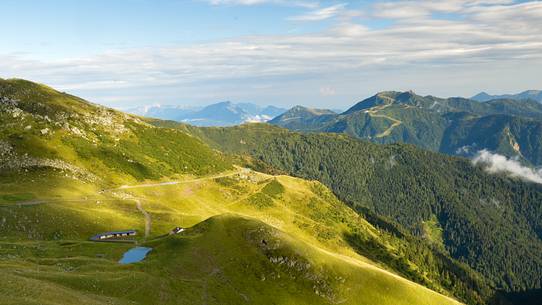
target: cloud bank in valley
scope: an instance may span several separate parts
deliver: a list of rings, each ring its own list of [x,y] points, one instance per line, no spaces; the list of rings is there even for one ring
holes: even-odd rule
[[[537,170],[524,166],[516,160],[510,159],[502,155],[492,153],[486,150],[480,150],[471,162],[476,165],[483,165],[487,172],[494,174],[497,173],[504,173],[512,177],[520,178],[524,180],[542,184],[542,170]]]

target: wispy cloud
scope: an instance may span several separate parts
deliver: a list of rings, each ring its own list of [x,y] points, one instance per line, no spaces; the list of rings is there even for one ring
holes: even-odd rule
[[[336,95],[336,89],[332,87],[321,87],[320,90],[320,94],[323,96],[332,96]]]
[[[290,20],[299,21],[320,21],[328,19],[336,16],[343,12],[345,8],[346,4],[339,4],[331,6],[322,8],[315,9],[305,14],[291,17]]]
[[[438,0],[434,1],[418,0],[408,0],[406,1],[391,1],[377,2],[373,7],[373,16],[381,18],[395,19],[399,21],[403,19],[409,19],[412,21],[420,21],[419,19],[431,18],[433,14],[440,13],[457,14],[463,18],[473,17],[482,21],[488,20],[494,12],[501,18],[503,14],[507,15],[512,14],[525,14],[525,9],[536,9],[542,4],[538,1],[531,1],[523,3],[517,3],[513,0]],[[537,15],[537,12],[530,12]]]
[[[379,3],[363,15],[363,20],[339,20],[326,30],[309,34],[260,35],[233,38],[226,40],[164,48],[145,48],[113,51],[79,58],[66,58],[55,61],[39,61],[27,55],[0,55],[0,75],[22,77],[49,83],[64,90],[76,90],[98,99],[106,91],[115,96],[122,96],[122,88],[132,93],[135,88],[155,88],[161,95],[166,87],[176,88],[170,92],[181,92],[208,97],[211,84],[237,81],[234,92],[239,92],[238,86],[247,84],[247,79],[262,79],[262,83],[274,85],[281,81],[292,83],[291,79],[303,79],[305,84],[297,90],[313,90],[315,95],[320,95],[319,87],[335,87],[341,95],[349,91],[351,100],[343,101],[349,103],[367,93],[361,91],[360,81],[368,82],[367,90],[392,89],[398,84],[410,87],[415,80],[403,72],[414,70],[417,78],[434,92],[440,88],[449,88],[455,83],[458,89],[467,83],[471,87],[481,86],[489,82],[518,83],[535,82],[537,77],[525,71],[542,67],[542,2],[536,1],[521,3],[502,1],[449,0],[445,1],[400,1]],[[348,10],[343,3],[328,7],[315,9],[302,16],[296,16],[297,20],[326,20]],[[281,1],[263,0],[214,0],[215,4],[253,5]],[[361,24],[366,18],[393,20],[388,26],[372,28],[370,24]],[[461,18],[447,20],[432,16],[436,12],[460,14]],[[521,68],[521,73],[494,72],[502,67]],[[432,75],[422,76],[421,70],[430,68]],[[281,100],[292,92],[284,90]],[[276,88],[263,93],[277,94]],[[354,84],[347,90],[344,83]],[[324,90],[323,95],[329,94],[329,90]],[[226,90],[217,93],[227,95]],[[454,78],[453,70],[459,71]],[[154,98],[163,98],[155,93]]]
[[[472,162],[476,165],[478,164],[482,164],[489,173],[503,173],[508,175],[512,177],[520,178],[525,180],[542,184],[542,170],[537,171],[531,168],[521,165],[521,163],[517,161],[498,154],[494,154],[486,150],[482,150],[474,157]]]
[[[213,5],[254,5],[272,2],[274,2],[275,1],[265,0],[211,0],[207,1],[209,2]]]
[[[273,4],[280,5],[301,7],[308,8],[314,8],[318,7],[318,1],[302,0],[289,0],[291,1],[285,0],[202,0],[214,5],[238,5],[247,6],[269,4]]]

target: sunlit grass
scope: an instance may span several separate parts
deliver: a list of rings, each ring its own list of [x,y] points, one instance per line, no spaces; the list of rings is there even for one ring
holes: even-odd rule
[[[449,300],[429,290],[376,267],[373,262],[356,254],[343,239],[343,235],[355,229],[369,236],[378,236],[378,231],[339,201],[321,184],[285,176],[274,177],[253,172],[249,174],[242,172],[237,176],[153,187],[106,191],[86,185],[55,183],[55,188],[50,193],[38,187],[31,192],[33,200],[45,200],[41,205],[2,207],[11,214],[2,226],[4,243],[0,243],[0,268],[14,284],[0,284],[0,293],[13,302],[32,304],[29,300],[37,298],[45,302],[59,300],[59,291],[69,300],[80,295],[83,304],[128,304],[130,300],[151,305],[158,300],[163,304],[237,304],[247,298],[258,304],[316,304],[343,301],[348,304],[453,304]],[[140,233],[137,240],[143,242],[144,221],[133,200],[121,200],[121,196],[138,199],[152,218],[151,240],[149,244],[154,249],[144,263],[121,267],[117,262],[130,244],[94,243],[86,241],[93,234],[108,230],[137,229]],[[303,261],[312,266],[308,272],[271,263],[268,256],[274,254]],[[265,239],[277,240],[276,254],[262,253],[259,243],[245,239],[259,231],[270,232]],[[186,235],[166,238],[161,237],[175,226],[196,227]],[[250,198],[258,194],[268,202],[264,206]],[[85,200],[74,201],[77,192]],[[27,292],[28,288],[37,285],[40,289]],[[3,189],[1,195],[9,194],[8,189]],[[55,202],[46,202],[55,197]]]

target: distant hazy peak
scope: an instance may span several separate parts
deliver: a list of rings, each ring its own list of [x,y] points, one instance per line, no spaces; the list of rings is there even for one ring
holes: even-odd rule
[[[331,110],[327,109],[323,109],[311,108],[299,105],[296,105],[282,115],[293,114],[297,115],[302,114],[306,114],[316,116],[324,115],[329,114],[337,114]]]
[[[542,90],[527,90],[520,93],[516,94],[491,95],[485,92],[482,92],[472,97],[471,99],[481,102],[484,102],[496,99],[505,99],[524,100],[529,99],[534,100],[538,102],[542,102]]]
[[[187,106],[157,105],[129,109],[128,112],[140,115],[183,122],[199,126],[228,126],[240,124],[247,122],[265,122],[285,112],[287,110],[273,106],[260,106],[256,104],[248,103],[236,103],[229,101],[223,101],[202,107],[192,106]]]

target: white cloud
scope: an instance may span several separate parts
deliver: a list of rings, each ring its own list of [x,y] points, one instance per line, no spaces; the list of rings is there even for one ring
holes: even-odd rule
[[[275,94],[280,91],[275,85],[281,82],[289,83],[278,100],[290,98],[292,84],[297,84],[297,91],[314,91],[315,95],[322,96],[315,88],[325,87],[329,84],[352,83],[346,104],[379,90],[399,89],[403,87],[417,89],[416,84],[434,94],[447,90],[457,96],[465,86],[474,91],[478,88],[494,89],[488,84],[500,85],[499,91],[505,91],[507,86],[537,84],[536,69],[542,67],[542,2],[536,1],[514,4],[509,1],[471,1],[450,0],[446,1],[405,1],[381,3],[360,19],[365,20],[378,16],[400,14],[397,10],[402,7],[410,7],[411,11],[404,11],[401,21],[382,28],[371,28],[370,23],[363,25],[357,20],[338,20],[329,29],[312,34],[266,35],[239,37],[227,40],[165,48],[153,48],[112,51],[79,58],[66,58],[55,61],[39,61],[29,55],[0,55],[0,77],[21,77],[47,83],[63,90],[71,90],[100,101],[99,97],[130,95],[138,88],[153,88],[152,103],[168,94],[171,99],[181,92],[189,92],[195,96],[226,98],[225,91],[212,91],[227,85],[212,87],[208,84],[237,82],[230,91],[258,94]],[[315,10],[299,20],[315,20],[348,13],[342,4]],[[237,4],[252,5],[283,1],[260,0],[215,0],[216,4]],[[431,11],[460,13],[462,18],[447,20],[432,18]],[[258,80],[274,90],[260,89],[250,91],[250,87],[258,88]],[[346,94],[345,86],[340,85],[340,95]],[[303,95],[296,91],[296,98]],[[239,86],[246,86],[244,90],[239,90]]]
[[[274,2],[275,1],[263,0],[210,0],[209,2],[213,5],[254,5],[272,2]]]
[[[484,166],[486,170],[490,173],[504,173],[512,177],[520,178],[525,180],[542,184],[542,170],[537,171],[531,168],[521,165],[521,163],[517,161],[498,154],[494,154],[486,150],[482,150],[474,157],[472,161],[474,165],[480,164]]]
[[[514,4],[514,0],[434,0],[430,1],[426,0],[407,0],[405,1],[389,1],[376,3],[373,7],[373,13],[375,17],[393,19],[409,19],[414,21],[429,17],[434,13],[446,13],[463,15],[463,17],[475,16],[480,13],[485,13],[497,10],[502,12],[507,11],[516,11],[526,4]],[[527,6],[538,5],[537,1],[526,2]]]
[[[336,93],[336,89],[332,87],[327,86],[325,87],[321,87],[320,90],[320,94],[323,96],[334,96]]]
[[[290,20],[299,21],[320,21],[335,17],[344,11],[346,4],[338,4],[332,6],[316,9],[309,12],[305,14],[291,17]]]
[[[290,1],[286,0],[203,0],[208,2],[212,5],[236,5],[247,6],[269,4],[275,4],[280,5],[301,7],[308,8],[314,8],[318,7],[318,2],[314,1],[306,0]]]

